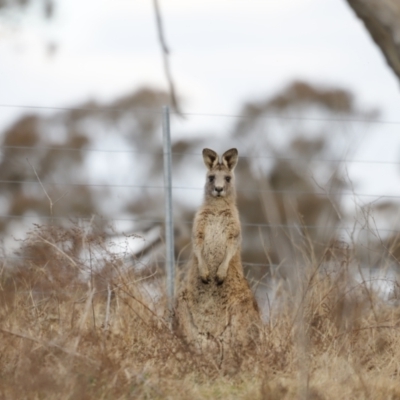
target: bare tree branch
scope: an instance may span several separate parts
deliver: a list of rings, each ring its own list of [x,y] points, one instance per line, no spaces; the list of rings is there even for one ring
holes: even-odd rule
[[[154,9],[156,17],[158,36],[162,52],[163,57],[164,71],[168,82],[171,104],[177,113],[181,116],[183,116],[179,106],[176,94],[175,87],[171,72],[170,70],[169,59],[170,52],[165,40],[163,24],[159,5],[157,0],[153,0]]]

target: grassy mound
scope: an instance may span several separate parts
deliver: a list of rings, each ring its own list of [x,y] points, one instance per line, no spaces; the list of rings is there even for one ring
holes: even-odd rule
[[[349,264],[343,261],[333,273],[325,273],[311,256],[294,287],[283,283],[277,293],[278,299],[270,309],[269,319],[265,326],[266,343],[264,351],[258,355],[251,370],[224,377],[219,369],[200,355],[192,353],[179,338],[171,332],[165,311],[164,279],[161,272],[144,270],[139,273],[125,257],[110,252],[105,238],[101,234],[76,226],[67,229],[53,226],[37,226],[22,243],[15,258],[4,259],[0,271],[0,397],[10,399],[262,399],[400,399],[399,371],[400,349],[400,307],[383,302],[369,287],[366,282],[355,282],[348,273]]]

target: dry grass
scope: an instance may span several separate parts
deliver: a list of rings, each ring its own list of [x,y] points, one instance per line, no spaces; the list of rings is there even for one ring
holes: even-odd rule
[[[400,399],[399,373],[400,369],[400,308],[383,302],[363,284],[356,284],[348,275],[349,262],[341,262],[333,273],[325,274],[316,261],[309,261],[296,285],[296,290],[285,290],[283,285],[265,328],[267,340],[264,353],[259,355],[251,369],[231,376],[225,376],[202,356],[194,354],[171,332],[163,314],[165,299],[161,296],[157,301],[149,292],[153,287],[162,291],[162,281],[157,274],[145,272],[134,274],[119,257],[110,253],[101,235],[79,228],[63,229],[51,226],[36,228],[21,245],[19,255],[21,259],[2,266],[0,284],[0,397],[10,399],[309,399]]]

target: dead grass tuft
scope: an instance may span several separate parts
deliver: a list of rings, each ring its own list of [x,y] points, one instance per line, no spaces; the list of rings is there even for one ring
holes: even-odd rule
[[[328,271],[324,267],[325,259],[318,262],[309,257],[294,289],[285,289],[284,282],[265,328],[266,342],[264,351],[260,352],[249,370],[226,376],[203,356],[192,353],[179,338],[172,333],[164,316],[165,302],[163,281],[158,273],[136,272],[125,257],[111,253],[104,237],[94,230],[76,226],[67,229],[54,226],[37,226],[21,244],[17,258],[3,264],[0,270],[0,397],[10,399],[90,399],[126,398],[145,399],[301,399],[400,399],[399,379],[400,361],[399,307],[384,302],[363,282],[356,282],[351,275],[352,261],[343,258]]]

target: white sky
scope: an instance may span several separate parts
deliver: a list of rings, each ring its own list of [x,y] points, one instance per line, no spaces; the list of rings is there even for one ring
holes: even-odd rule
[[[237,114],[243,101],[265,98],[273,94],[293,79],[303,79],[311,82],[344,87],[353,91],[361,105],[376,106],[382,110],[381,120],[400,121],[400,95],[399,82],[387,65],[379,49],[374,45],[365,29],[344,0],[160,0],[167,42],[172,50],[171,67],[179,92],[185,100],[184,112],[193,113]],[[166,88],[151,0],[66,0],[59,2],[54,19],[46,24],[33,13],[22,18],[19,29],[12,35],[10,24],[0,24],[0,105],[69,106],[91,99],[108,102],[143,85]],[[360,192],[380,194],[400,194],[400,165],[354,164],[349,167],[349,171]],[[376,125],[352,158],[380,161],[400,161],[400,125],[383,124]],[[184,129],[195,132],[201,129],[215,130],[217,136],[232,125],[232,119],[223,118],[191,117],[187,121]],[[5,127],[26,109],[0,107],[0,130]],[[54,40],[59,46],[55,56],[47,57],[44,44]],[[182,130],[176,122],[176,132]]]
[[[385,119],[398,119],[399,83],[387,66],[379,50],[372,42],[362,24],[354,15],[344,0],[293,0],[265,1],[223,0],[161,1],[167,41],[172,51],[172,69],[179,91],[187,101],[186,111],[233,113],[244,100],[268,95],[276,91],[291,79],[301,78],[321,83],[340,85],[352,89],[364,103],[379,106],[386,111]],[[141,85],[165,86],[151,0],[85,0],[67,0],[59,3],[54,20],[44,25],[37,16],[22,19],[20,32],[15,35],[4,35],[0,43],[0,56],[1,102],[7,104],[66,105],[93,97],[108,100],[128,92]],[[59,45],[59,51],[54,58],[47,57],[43,47],[46,40],[55,40]]]

